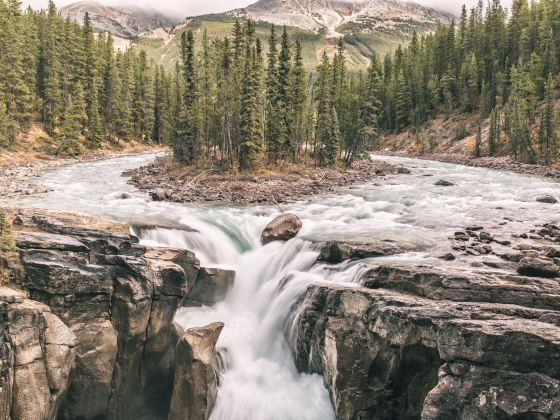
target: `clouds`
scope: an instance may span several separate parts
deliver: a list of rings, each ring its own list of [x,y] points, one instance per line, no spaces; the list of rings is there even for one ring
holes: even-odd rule
[[[169,14],[177,15],[182,18],[183,17],[208,13],[217,13],[226,11],[241,7],[245,7],[256,0],[159,0],[155,2],[152,0],[94,0],[100,3],[109,5],[128,4],[155,9],[164,13]],[[24,7],[30,5],[34,8],[46,8],[48,0],[23,0]],[[54,0],[57,6],[61,7],[76,1],[77,0]]]
[[[218,13],[241,7],[245,7],[257,0],[159,0],[155,2],[152,0],[97,0],[101,3],[112,5],[127,3],[156,9],[167,14],[171,14],[181,18],[183,17],[208,13]],[[450,12],[459,14],[462,4],[466,4],[469,8],[478,3],[478,0],[416,0],[418,3]],[[47,4],[47,0],[24,0],[24,6],[30,5],[35,8],[46,8]],[[73,2],[76,0],[55,0],[56,5],[60,7]],[[502,0],[502,4],[508,8],[511,4],[511,0]]]
[[[469,9],[478,4],[478,0],[416,0],[417,3],[453,13],[458,14],[460,13],[462,5],[465,4],[467,7]],[[510,8],[512,0],[502,0],[502,6]],[[486,5],[486,0],[482,1]]]

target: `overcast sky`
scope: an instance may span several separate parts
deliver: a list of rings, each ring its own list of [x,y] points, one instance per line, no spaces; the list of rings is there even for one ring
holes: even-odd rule
[[[152,0],[137,0],[132,3],[141,6],[147,6],[159,10],[163,12],[177,14],[182,17],[208,13],[221,12],[245,6],[255,2],[255,0],[159,0],[155,2]],[[416,2],[422,4],[437,8],[458,14],[463,3],[471,8],[479,0],[416,0]],[[45,8],[48,0],[23,0],[24,6],[30,5],[35,8]],[[103,3],[112,5],[126,3],[127,0],[97,0]],[[54,0],[59,7],[73,2],[76,0]],[[507,7],[511,5],[511,0],[502,0],[502,4]]]

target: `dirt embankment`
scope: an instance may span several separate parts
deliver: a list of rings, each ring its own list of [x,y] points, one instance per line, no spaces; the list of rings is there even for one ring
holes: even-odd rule
[[[477,115],[468,114],[453,114],[449,116],[440,116],[427,122],[418,132],[406,131],[382,135],[374,152],[382,154],[405,156],[477,167],[483,167],[531,175],[560,178],[560,168],[558,164],[550,166],[538,165],[531,165],[515,161],[511,156],[508,142],[503,132],[498,140],[496,156],[475,158],[474,155],[478,125]],[[490,127],[490,122],[487,118],[482,125],[482,139],[481,150],[483,156],[487,154],[487,143]]]
[[[215,202],[245,204],[254,203],[267,203],[271,204],[292,202],[304,199],[316,194],[333,192],[338,188],[352,184],[368,182],[382,177],[386,174],[398,172],[398,168],[387,163],[372,161],[358,161],[351,168],[343,170],[320,168],[298,165],[281,166],[273,169],[262,169],[250,174],[185,168],[176,165],[170,157],[157,158],[153,164],[126,173],[131,177],[131,183],[142,190],[150,191],[153,199],[177,202],[201,202],[210,203]]]

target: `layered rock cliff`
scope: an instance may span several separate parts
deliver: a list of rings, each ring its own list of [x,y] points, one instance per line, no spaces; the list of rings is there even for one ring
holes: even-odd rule
[[[560,284],[557,279],[538,279],[488,270],[458,270],[451,265],[438,267],[396,266],[375,267],[364,277],[362,287],[356,288],[316,285],[309,288],[299,307],[292,339],[294,357],[300,371],[322,373],[339,419],[447,419],[560,418]]]
[[[179,337],[173,322],[176,311],[183,301],[188,302],[190,291],[197,291],[191,300],[200,300],[200,291],[205,289],[204,282],[212,283],[217,300],[226,296],[215,283],[218,278],[230,287],[235,273],[216,270],[202,270],[194,254],[188,251],[142,247],[126,225],[88,216],[49,211],[24,209],[16,211],[14,219],[18,248],[24,275],[20,286],[26,292],[16,293],[17,304],[4,303],[1,309],[4,350],[2,354],[4,362],[2,396],[4,413],[11,413],[11,418],[21,419],[166,418],[169,410],[175,374],[175,352]],[[10,298],[0,294],[0,301],[7,302]]]

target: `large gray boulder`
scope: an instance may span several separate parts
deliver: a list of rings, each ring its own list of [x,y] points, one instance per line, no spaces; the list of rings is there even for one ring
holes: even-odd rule
[[[59,408],[65,397],[70,383],[69,377],[75,366],[76,344],[76,337],[64,323],[45,305],[29,299],[24,292],[0,286],[0,350],[2,366],[0,394],[0,417],[24,420],[45,419],[57,419],[59,412]]]
[[[214,268],[201,268],[198,273],[195,283],[183,300],[183,306],[211,306],[224,300],[233,286],[235,277],[235,272],[233,271]]]
[[[177,345],[177,364],[169,415],[168,420],[200,420],[209,418],[216,398],[218,385],[218,360],[215,350],[216,344],[224,325],[223,323],[214,323],[204,327],[188,329]]]
[[[538,258],[524,257],[520,262],[518,268],[518,272],[523,275],[532,277],[553,278],[560,276],[560,267],[551,260],[546,258]]]
[[[262,233],[261,238],[261,243],[264,245],[274,241],[286,241],[295,237],[298,233],[302,226],[300,219],[296,215],[287,213],[277,217],[268,224]]]

